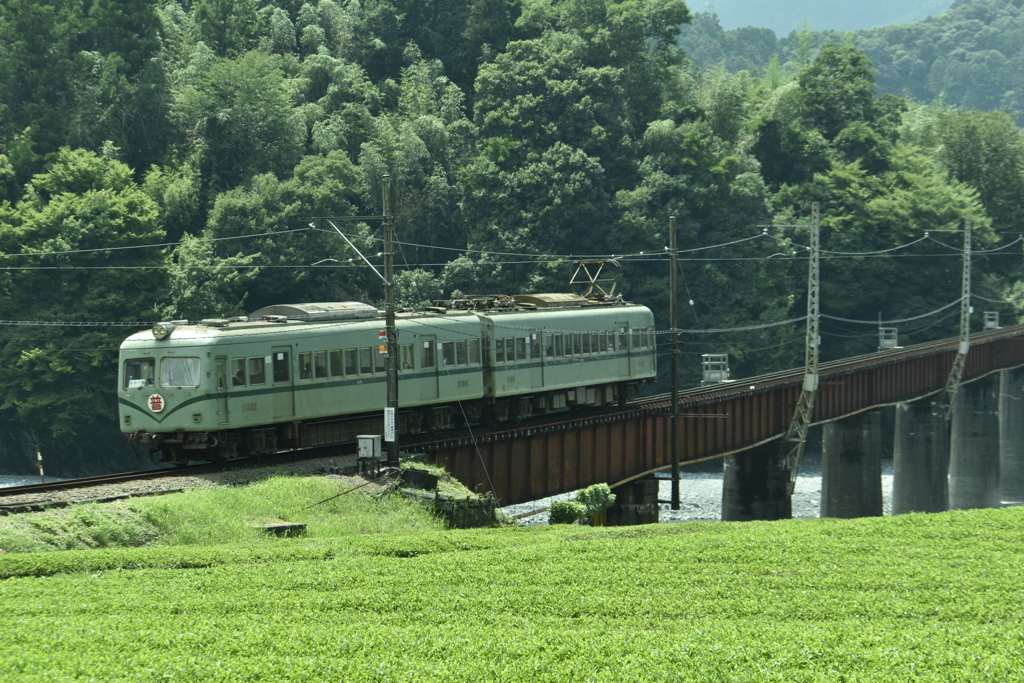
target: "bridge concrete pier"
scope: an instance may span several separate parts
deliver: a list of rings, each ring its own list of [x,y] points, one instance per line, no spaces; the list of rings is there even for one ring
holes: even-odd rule
[[[789,476],[778,441],[772,441],[757,447],[724,458],[723,474],[722,521],[747,521],[788,519],[792,517],[791,500],[787,492]]]
[[[1024,367],[1000,371],[1000,393],[999,400],[1000,472],[1001,498],[1007,502],[1024,503]]]
[[[1000,379],[997,373],[960,387],[956,395],[951,426],[950,449],[949,503],[951,509],[961,509],[1001,507],[1000,477],[999,392]]]
[[[825,424],[823,432],[822,465],[821,517],[848,518],[882,515],[881,458],[881,415],[879,411],[873,410]]]
[[[895,416],[893,492],[892,497],[892,514],[902,514],[912,512],[940,512],[948,510],[948,487],[949,445],[948,430],[942,403],[929,399],[924,399],[916,402],[897,404]]]

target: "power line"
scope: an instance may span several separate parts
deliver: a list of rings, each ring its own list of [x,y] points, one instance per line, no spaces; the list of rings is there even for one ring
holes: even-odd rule
[[[255,233],[246,235],[210,238],[196,238],[173,242],[138,245],[131,245],[116,247],[107,247],[84,249],[42,252],[27,252],[8,254],[0,254],[0,258],[20,256],[45,256],[116,251],[174,246],[199,242],[213,242],[260,237],[306,231],[310,228],[301,228],[263,233]]]

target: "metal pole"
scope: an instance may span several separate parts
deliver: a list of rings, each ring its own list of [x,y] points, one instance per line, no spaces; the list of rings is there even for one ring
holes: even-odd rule
[[[394,467],[399,465],[398,376],[399,349],[395,316],[394,285],[393,222],[390,198],[390,176],[382,175],[382,196],[385,270],[386,356],[385,363],[387,390],[387,408],[385,414],[385,437],[387,441],[387,464]],[[390,412],[391,430],[387,428],[389,417]]]
[[[960,331],[960,341],[955,359],[948,378],[945,390],[948,398],[946,409],[946,419],[951,420],[956,395],[958,390],[970,345],[971,281],[971,244],[972,224],[971,217],[965,217],[964,232],[962,285]]]
[[[671,453],[672,475],[671,509],[676,511],[680,509],[680,462],[678,425],[679,415],[678,386],[679,366],[679,342],[677,312],[677,263],[676,220],[675,216],[670,216],[670,296],[671,356],[671,370],[672,374],[671,391],[672,414],[671,421]]]
[[[820,247],[819,203],[811,203],[811,227],[808,278],[807,331],[805,347],[805,372],[803,385],[792,422],[782,442],[782,448],[785,455],[789,478],[787,489],[788,495],[792,496],[798,476],[799,466],[812,416],[819,377],[819,313],[820,273],[819,269]]]

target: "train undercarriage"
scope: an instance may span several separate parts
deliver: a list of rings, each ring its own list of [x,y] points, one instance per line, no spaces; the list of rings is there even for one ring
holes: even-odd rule
[[[363,414],[295,421],[259,427],[190,432],[182,430],[163,433],[137,432],[128,435],[133,449],[147,445],[151,454],[162,462],[183,465],[193,460],[221,462],[241,457],[271,455],[283,449],[312,447],[355,441],[360,434],[383,434],[383,416]],[[642,381],[630,381],[495,399],[479,399],[398,410],[400,435],[439,433],[467,424],[476,423],[491,426],[518,422],[554,411],[622,405],[636,398]]]

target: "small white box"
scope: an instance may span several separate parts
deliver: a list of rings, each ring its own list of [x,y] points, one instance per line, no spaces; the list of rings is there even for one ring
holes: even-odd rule
[[[377,460],[381,460],[381,443],[382,437],[379,435],[357,435],[358,447],[358,456],[360,459]]]

